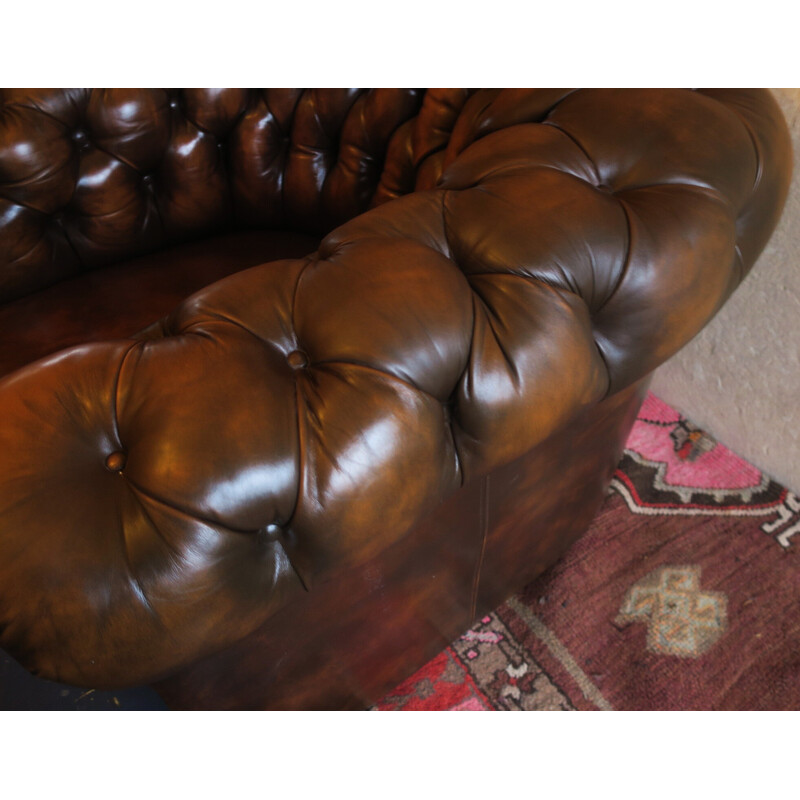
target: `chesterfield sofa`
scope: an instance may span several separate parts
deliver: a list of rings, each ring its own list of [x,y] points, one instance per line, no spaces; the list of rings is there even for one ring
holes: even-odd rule
[[[173,709],[365,708],[560,557],[596,514],[653,370],[697,333],[745,277],[777,223],[789,182],[792,155],[785,123],[771,94],[758,90],[2,90],[0,115],[0,646],[37,676],[80,686],[111,689],[152,683]]]

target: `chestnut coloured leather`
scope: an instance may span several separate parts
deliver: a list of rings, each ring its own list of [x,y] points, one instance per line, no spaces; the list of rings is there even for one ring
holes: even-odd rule
[[[178,705],[215,704],[208,686],[239,681],[241,706],[260,707],[256,660],[233,677],[249,646],[263,660],[300,664],[327,648],[337,624],[314,604],[315,592],[348,620],[347,580],[362,606],[394,592],[433,618],[446,600],[431,587],[424,564],[442,558],[442,584],[463,529],[436,516],[456,496],[485,516],[480,541],[451,577],[464,599],[437,631],[465,628],[485,602],[497,602],[534,574],[520,566],[528,552],[541,572],[585,526],[596,508],[649,373],[694,336],[722,305],[753,264],[778,220],[789,185],[792,157],[786,125],[770,93],[759,90],[224,90],[4,90],[0,98],[0,325],[30,344],[30,359],[47,353],[47,337],[20,333],[57,317],[59,286],[97,284],[96,303],[103,305],[103,273],[143,264],[151,279],[129,320],[109,334],[89,308],[85,342],[12,370],[0,380],[0,645],[39,675],[85,686],[113,687],[163,679]],[[291,256],[238,271],[190,296],[162,318],[156,277],[187,249],[248,235],[255,229],[296,235]],[[430,653],[433,633],[401,664],[369,654],[338,683],[335,705],[347,705],[347,685],[361,704]],[[393,599],[394,617],[373,616],[347,629],[352,642],[406,614]],[[540,517],[513,488],[520,478],[542,509],[563,491],[559,507]],[[529,509],[528,523],[507,520],[490,492]],[[299,707],[326,705],[292,682]],[[221,275],[250,264],[225,265],[224,247],[212,244]],[[447,535],[431,554],[431,518]],[[549,451],[564,480],[542,475]]]

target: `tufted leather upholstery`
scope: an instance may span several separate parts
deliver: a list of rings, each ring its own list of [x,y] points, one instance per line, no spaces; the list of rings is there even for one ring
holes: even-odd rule
[[[287,228],[317,233],[328,230],[376,203],[414,190],[415,168],[426,170],[426,159],[446,143],[447,124],[467,95],[461,90],[423,94],[420,90],[144,90],[0,90],[0,302],[18,297],[82,269],[101,266],[185,239],[232,227]],[[383,179],[381,173],[387,148],[394,153]],[[416,116],[414,128],[402,124]]]
[[[5,94],[0,112],[0,291],[7,302],[72,273],[214,231],[252,226],[327,233],[316,253],[242,271],[195,294],[142,336],[76,347],[10,374],[0,384],[0,643],[42,675],[91,686],[151,681],[247,635],[298,594],[391,546],[457,488],[530,452],[580,413],[645,376],[695,335],[734,290],[763,248],[786,198],[791,157],[785,125],[770,94],[753,90],[618,90],[130,91]]]

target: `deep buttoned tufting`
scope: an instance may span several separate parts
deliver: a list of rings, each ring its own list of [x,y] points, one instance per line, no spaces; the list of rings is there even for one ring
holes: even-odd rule
[[[66,275],[217,230],[246,225],[323,232],[366,209],[375,196],[385,199],[414,189],[414,169],[389,174],[380,182],[386,150],[401,124],[419,114],[424,124],[415,129],[424,149],[451,94],[425,98],[420,90],[165,90],[0,90],[0,302],[24,294]]]
[[[192,296],[144,338],[79,346],[29,366],[0,380],[0,643],[43,675],[86,685],[117,685],[155,679],[245,636],[299,593],[389,547],[457,488],[526,454],[586,410],[645,376],[695,335],[733,291],[756,259],[778,218],[788,186],[789,142],[773,98],[755,90],[429,90],[78,90],[4,94],[0,108],[0,294],[7,302],[67,275],[215,230],[259,226],[327,233],[316,253],[242,271]]]

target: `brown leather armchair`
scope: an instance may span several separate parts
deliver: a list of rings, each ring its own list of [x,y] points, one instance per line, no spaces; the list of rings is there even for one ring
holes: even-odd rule
[[[551,564],[588,525],[602,499],[651,371],[697,333],[738,285],[766,243],[785,200],[791,168],[790,140],[775,101],[760,90],[4,90],[0,97],[0,488],[0,644],[38,676],[102,689],[152,682],[175,708],[320,708],[365,706],[390,689],[492,608]]]

